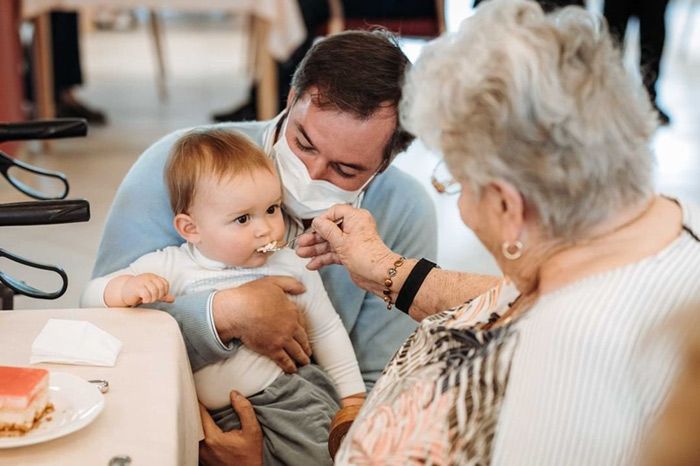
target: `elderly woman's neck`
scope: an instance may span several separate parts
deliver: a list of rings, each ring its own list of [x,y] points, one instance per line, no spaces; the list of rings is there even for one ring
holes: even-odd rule
[[[621,212],[598,226],[582,239],[570,244],[554,243],[542,248],[534,259],[534,278],[524,285],[529,286],[528,291],[520,289],[525,293],[536,293],[540,295],[553,291],[588,276],[603,272],[638,261],[660,251],[678,236],[682,227],[682,215],[679,207],[670,200],[657,196],[653,196]]]

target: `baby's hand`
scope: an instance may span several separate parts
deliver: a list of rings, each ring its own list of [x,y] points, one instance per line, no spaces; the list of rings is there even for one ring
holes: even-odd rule
[[[170,303],[174,302],[174,297],[168,293],[169,289],[169,284],[166,279],[158,275],[150,273],[144,273],[132,277],[127,280],[122,290],[122,299],[127,306],[133,306],[161,301]]]

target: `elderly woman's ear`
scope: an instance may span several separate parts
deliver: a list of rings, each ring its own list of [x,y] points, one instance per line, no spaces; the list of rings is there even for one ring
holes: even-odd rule
[[[486,243],[493,245],[494,249],[500,249],[503,242],[514,242],[522,239],[528,218],[531,214],[527,209],[524,199],[515,186],[505,180],[493,180],[482,187],[479,195],[478,206],[475,210],[462,210],[469,202],[463,203],[460,198],[460,209],[464,222],[478,233]],[[465,186],[463,193],[470,188]]]

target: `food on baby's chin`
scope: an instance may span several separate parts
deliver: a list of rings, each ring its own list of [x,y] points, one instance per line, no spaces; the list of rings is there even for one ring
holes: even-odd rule
[[[7,436],[17,436],[25,434],[37,426],[42,417],[54,410],[48,398],[49,376],[48,370],[42,369],[0,366],[0,437]]]

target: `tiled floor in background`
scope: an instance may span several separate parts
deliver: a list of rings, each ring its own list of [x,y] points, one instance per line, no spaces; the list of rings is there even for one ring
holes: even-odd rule
[[[186,20],[172,19],[166,22],[166,51],[169,68],[169,102],[158,102],[154,79],[155,67],[150,42],[143,26],[131,32],[95,32],[83,37],[83,55],[87,84],[80,94],[86,101],[105,110],[111,120],[105,128],[91,129],[88,138],[55,141],[50,154],[27,151],[20,157],[31,164],[64,172],[71,182],[71,197],[88,199],[91,205],[92,219],[88,223],[51,226],[5,227],[0,230],[0,247],[35,261],[63,265],[70,278],[69,291],[57,301],[41,301],[17,296],[15,308],[76,307],[82,287],[88,279],[105,219],[113,196],[121,180],[140,153],[151,143],[171,130],[207,122],[210,112],[229,107],[245,98],[247,82],[242,70],[242,36],[231,19],[197,17]],[[663,67],[660,92],[661,100],[673,118],[673,125],[659,130],[654,140],[659,186],[661,191],[700,203],[700,17],[700,5],[691,10],[692,0],[673,0],[668,11],[669,34]],[[482,272],[495,272],[495,265],[470,231],[461,224],[452,198],[440,198],[430,190],[427,177],[438,158],[417,143],[397,160],[397,165],[418,178],[430,192],[437,206],[439,227],[439,262],[443,267]],[[453,30],[470,10],[470,0],[448,0],[449,27]],[[0,182],[0,202],[27,201],[5,183]],[[33,274],[26,277],[47,287],[55,285],[55,281]],[[409,56],[416,57],[421,43],[408,42],[405,47]],[[0,258],[0,270],[17,273],[17,267]],[[686,20],[696,27],[689,33],[683,31]]]

